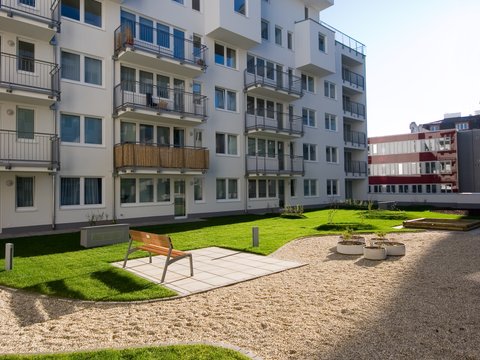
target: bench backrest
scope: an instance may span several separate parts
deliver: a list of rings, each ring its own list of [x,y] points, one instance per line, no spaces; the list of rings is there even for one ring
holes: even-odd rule
[[[139,231],[133,230],[129,231],[130,236],[133,241],[144,242],[142,243],[149,244],[159,246],[167,248],[173,248],[172,242],[169,236],[150,233]]]

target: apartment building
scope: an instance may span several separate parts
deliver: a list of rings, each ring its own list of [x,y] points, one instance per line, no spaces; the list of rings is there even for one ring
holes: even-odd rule
[[[104,214],[121,222],[153,221],[273,210],[288,204],[301,204],[312,207],[347,198],[365,199],[367,189],[367,166],[365,64],[365,46],[321,21],[321,11],[334,4],[333,0],[136,0],[0,0],[0,68],[0,231],[9,232],[30,227],[59,228],[85,223],[93,214]]]
[[[480,201],[480,170],[478,166],[480,162],[480,136],[479,121],[480,117],[476,115],[466,117],[456,116],[418,126],[414,123],[410,124],[411,134],[406,134],[369,138],[369,195],[371,199],[379,201],[393,201],[405,205],[431,205],[441,207],[476,209]]]

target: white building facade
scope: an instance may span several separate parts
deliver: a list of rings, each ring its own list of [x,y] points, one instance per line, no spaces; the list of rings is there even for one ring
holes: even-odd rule
[[[0,233],[33,227],[60,228],[84,223],[93,215],[103,214],[121,222],[140,222],[275,210],[288,204],[316,207],[336,201],[367,198],[367,158],[365,70],[365,46],[321,21],[321,10],[333,5],[333,0],[140,0],[1,0],[0,15]]]

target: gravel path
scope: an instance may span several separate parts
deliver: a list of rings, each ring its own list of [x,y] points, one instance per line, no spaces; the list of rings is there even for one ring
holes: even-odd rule
[[[182,299],[134,304],[102,304],[60,300],[4,289],[0,291],[0,353],[20,353],[62,351],[186,342],[227,343],[249,350],[266,359],[480,359],[480,229],[469,233],[437,232],[391,235],[390,239],[407,243],[407,256],[376,262],[334,253],[337,237],[304,238],[290,243],[272,255],[281,259],[308,262],[307,266]]]

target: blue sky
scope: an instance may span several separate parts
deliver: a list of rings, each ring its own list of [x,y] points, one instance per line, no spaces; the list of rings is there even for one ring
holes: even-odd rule
[[[409,122],[425,123],[442,119],[445,113],[460,112],[464,115],[473,114],[475,110],[480,110],[480,0],[406,0],[402,1],[376,0],[335,0],[335,5],[321,12],[321,20],[361,42],[367,46],[367,73],[366,77],[367,89],[368,136],[376,136],[403,133],[409,133]]]

